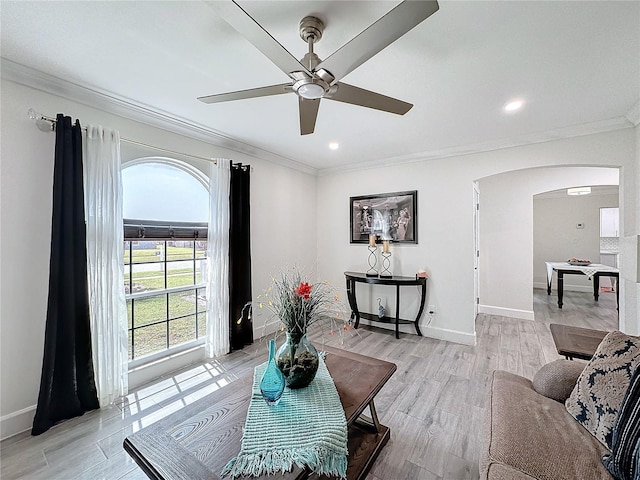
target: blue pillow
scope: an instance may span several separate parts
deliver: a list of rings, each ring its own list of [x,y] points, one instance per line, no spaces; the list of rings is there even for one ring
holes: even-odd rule
[[[613,428],[611,454],[604,455],[602,459],[604,465],[611,474],[618,480],[637,480],[640,476],[640,366],[635,369],[631,378],[629,387],[621,403],[617,418]]]

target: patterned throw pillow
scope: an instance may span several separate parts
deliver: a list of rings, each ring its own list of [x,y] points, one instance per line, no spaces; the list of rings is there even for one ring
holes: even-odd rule
[[[602,443],[610,449],[612,441],[612,430],[621,403],[628,388],[632,374],[640,362],[640,338],[630,336],[618,331],[612,331],[601,342],[591,360],[584,369],[565,405],[568,412]]]
[[[630,382],[629,388],[621,404],[617,419],[613,429],[611,454],[604,455],[602,461],[607,470],[618,480],[637,480],[640,476],[640,368],[636,368]]]

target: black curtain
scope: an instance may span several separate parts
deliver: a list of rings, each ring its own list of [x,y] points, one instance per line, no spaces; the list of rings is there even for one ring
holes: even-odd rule
[[[31,435],[39,435],[61,420],[81,415],[86,411],[99,408],[92,361],[87,270],[86,234],[84,208],[82,150],[81,128],[78,120],[72,127],[71,118],[57,114],[53,193],[53,202],[49,289],[44,345],[43,366],[37,408]]]
[[[250,168],[241,164],[232,165],[230,183],[230,220],[229,243],[229,277],[230,299],[230,342],[231,350],[237,350],[253,342],[253,330],[250,303],[252,299],[251,276],[250,218]]]

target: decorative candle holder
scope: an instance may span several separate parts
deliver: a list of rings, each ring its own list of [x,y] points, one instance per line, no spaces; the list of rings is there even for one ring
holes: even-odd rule
[[[393,276],[390,270],[391,260],[390,262],[391,253],[389,252],[382,252],[382,268],[380,272],[379,276],[382,277],[388,278]]]
[[[369,252],[368,261],[369,268],[366,273],[366,276],[370,277],[374,277],[378,276],[378,270],[376,269],[377,261],[377,246],[368,245]]]

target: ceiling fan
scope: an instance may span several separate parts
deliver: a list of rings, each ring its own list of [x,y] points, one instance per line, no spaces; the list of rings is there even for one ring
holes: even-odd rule
[[[412,109],[412,104],[338,81],[385,48],[438,10],[439,6],[436,0],[405,0],[323,61],[313,51],[314,43],[321,39],[325,25],[318,17],[308,16],[302,19],[299,25],[300,36],[308,45],[308,53],[299,61],[278,42],[234,0],[225,2],[209,2],[225,21],[231,25],[287,75],[292,79],[287,83],[226,93],[204,96],[197,99],[205,103],[217,103],[265,96],[294,93],[299,97],[300,135],[306,135],[314,132],[320,100],[323,98],[402,115]]]

